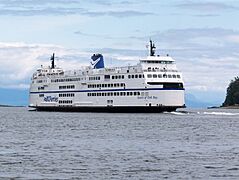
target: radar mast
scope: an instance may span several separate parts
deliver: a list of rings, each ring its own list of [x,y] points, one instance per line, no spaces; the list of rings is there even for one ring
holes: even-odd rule
[[[150,38],[149,47],[149,56],[155,56],[155,52],[156,48],[155,44],[153,43],[151,39]]]
[[[52,60],[51,65],[51,69],[54,69],[55,67],[55,53],[53,53],[53,55],[51,57],[51,62]]]

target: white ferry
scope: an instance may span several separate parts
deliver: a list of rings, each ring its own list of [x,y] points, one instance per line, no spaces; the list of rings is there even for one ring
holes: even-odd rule
[[[30,88],[29,107],[35,108],[36,110],[51,111],[70,111],[93,112],[142,112],[146,113],[150,112],[174,111],[178,108],[185,107],[184,94],[184,85],[182,77],[182,73],[178,71],[175,62],[175,60],[168,55],[167,56],[155,55],[155,46],[151,39],[148,47],[149,51],[149,56],[139,60],[138,64],[133,66],[115,67],[108,68],[104,67],[104,60],[102,54],[95,54],[91,57],[92,61],[90,66],[84,67],[78,70],[69,71],[65,71],[55,65],[54,53],[51,59],[51,66],[47,67],[41,67],[33,74]]]

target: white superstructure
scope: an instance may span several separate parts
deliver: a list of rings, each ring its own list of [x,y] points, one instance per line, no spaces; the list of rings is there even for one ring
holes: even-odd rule
[[[38,110],[71,111],[86,111],[109,112],[153,112],[172,111],[177,109],[175,108],[185,107],[184,96],[184,90],[182,76],[181,72],[178,71],[174,60],[169,56],[163,56],[155,55],[155,47],[151,40],[150,42],[149,47],[149,56],[141,60],[137,65],[133,66],[106,68],[104,66],[103,56],[100,54],[95,54],[91,57],[92,59],[91,65],[75,71],[65,71],[62,69],[55,66],[54,59],[54,53],[51,59],[52,61],[52,65],[48,67],[40,67],[33,75],[30,90],[30,101],[29,106],[37,109]]]

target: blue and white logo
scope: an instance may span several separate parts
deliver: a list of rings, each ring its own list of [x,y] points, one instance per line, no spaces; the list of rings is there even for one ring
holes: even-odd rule
[[[47,102],[58,102],[58,97],[46,96],[45,98],[44,96],[44,101]]]
[[[91,56],[92,62],[91,60],[91,65],[93,69],[97,69],[104,68],[104,62],[103,55],[101,54],[93,54],[92,58]]]

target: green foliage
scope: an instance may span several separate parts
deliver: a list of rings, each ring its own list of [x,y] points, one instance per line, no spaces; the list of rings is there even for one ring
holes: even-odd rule
[[[225,101],[223,104],[223,106],[228,106],[239,105],[239,77],[235,77],[235,79],[231,81],[227,89],[227,93]]]

